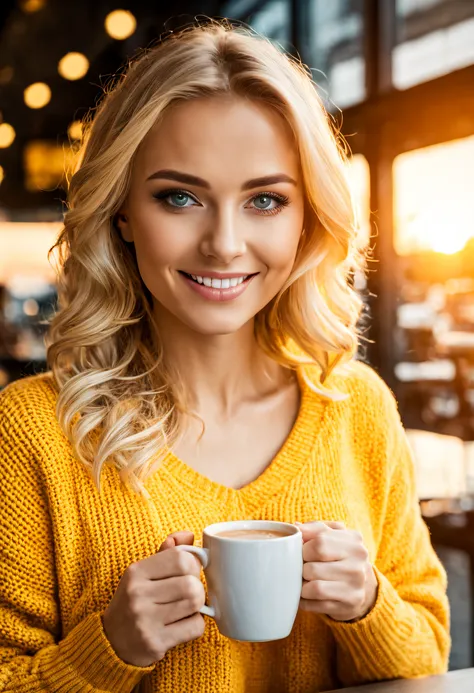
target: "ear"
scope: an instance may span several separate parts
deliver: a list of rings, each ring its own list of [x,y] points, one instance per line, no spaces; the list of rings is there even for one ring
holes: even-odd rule
[[[124,241],[129,242],[133,242],[134,238],[127,214],[121,210],[120,212],[116,214],[114,221],[116,227],[119,231]]]

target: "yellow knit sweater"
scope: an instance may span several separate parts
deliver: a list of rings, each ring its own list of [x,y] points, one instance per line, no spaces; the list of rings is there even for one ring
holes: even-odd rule
[[[50,375],[35,376],[10,384],[0,396],[0,691],[72,693],[129,693],[134,689],[149,693],[311,693],[373,680],[427,675],[445,672],[449,650],[449,617],[445,573],[431,547],[428,531],[420,516],[414,484],[413,463],[392,393],[372,369],[356,362],[352,374],[330,376],[334,386],[352,395],[346,402],[329,402],[304,386],[299,414],[287,441],[261,477],[239,490],[229,489],[202,476],[171,454],[146,484],[152,500],[148,502],[123,487],[113,466],[105,467],[101,496],[84,466],[75,457],[55,418],[55,393]],[[299,613],[291,635],[285,640],[258,644],[238,643],[220,635],[214,622],[207,617],[204,637],[171,650],[162,661],[145,669],[128,665],[117,657],[103,633],[101,617],[127,565],[155,553],[170,532],[190,528],[199,539],[203,528],[215,522],[248,518],[290,521],[341,520],[362,532],[380,584],[377,601],[369,615],[356,623],[339,623],[327,617],[305,612]]]

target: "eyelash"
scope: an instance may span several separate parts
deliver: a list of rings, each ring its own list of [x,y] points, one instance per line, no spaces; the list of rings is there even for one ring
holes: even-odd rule
[[[274,192],[260,192],[252,197],[250,201],[252,201],[261,197],[269,197],[279,202],[279,207],[268,210],[257,210],[258,214],[263,215],[274,215],[279,213],[290,204],[289,198],[278,194]],[[166,198],[173,194],[184,194],[197,202],[193,195],[184,190],[178,189],[168,189],[155,194],[153,196],[159,203],[173,210],[180,209],[179,207],[170,204],[166,202]]]

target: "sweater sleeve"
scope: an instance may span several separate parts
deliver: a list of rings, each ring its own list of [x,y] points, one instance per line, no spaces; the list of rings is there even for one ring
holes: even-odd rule
[[[0,397],[0,692],[33,693],[46,691],[50,693],[93,693],[98,692],[129,693],[145,674],[153,669],[131,666],[119,659],[104,634],[100,613],[91,613],[62,639],[58,588],[55,571],[54,543],[47,498],[34,451],[28,441],[27,424],[18,406],[12,407],[11,395],[4,391]]]
[[[390,390],[380,378],[378,390],[382,400],[375,398],[374,404],[379,403],[379,411],[373,415],[378,424],[373,429],[372,465],[385,465],[389,472],[385,495],[380,505],[382,518],[380,540],[374,567],[378,583],[378,596],[373,609],[360,621],[344,623],[323,617],[332,630],[336,641],[338,677],[344,686],[386,679],[413,678],[446,673],[450,648],[449,623],[449,608],[446,592],[446,574],[432,547],[428,530],[421,515],[416,489],[414,463],[410,447],[400,418],[396,401]]]

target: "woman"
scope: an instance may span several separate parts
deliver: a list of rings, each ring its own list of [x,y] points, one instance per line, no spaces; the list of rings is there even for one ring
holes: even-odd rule
[[[352,288],[351,275],[362,264],[342,152],[306,70],[262,38],[224,22],[211,22],[172,36],[141,57],[103,102],[86,137],[81,165],[71,180],[68,211],[58,245],[61,251],[60,309],[50,328],[48,355],[51,372],[12,384],[1,394],[1,642],[0,691],[147,691],[310,692],[372,680],[435,674],[446,670],[449,644],[445,574],[434,553],[418,509],[411,458],[393,395],[371,368],[355,360],[361,300]],[[174,547],[200,538],[203,528],[213,522],[250,518],[301,522],[305,560],[301,607],[290,638],[268,643],[239,643],[221,637],[213,620],[200,616],[205,593],[196,559]]]

